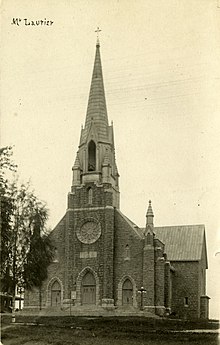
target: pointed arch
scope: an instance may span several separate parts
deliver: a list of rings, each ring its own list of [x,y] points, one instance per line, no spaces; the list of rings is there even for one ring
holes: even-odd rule
[[[56,276],[54,277],[52,277],[48,283],[47,288],[47,301],[46,303],[48,307],[52,305],[52,290],[54,287],[54,290],[53,291],[60,291],[60,306],[62,306],[63,302],[63,293],[64,289],[63,288],[63,284],[60,278]],[[59,286],[60,286],[60,290],[59,290]]]
[[[137,291],[137,287],[135,281],[131,276],[127,275],[124,275],[119,282],[118,287],[118,297],[117,304],[118,306],[122,306],[123,304],[123,286],[128,288],[127,290],[132,289],[132,294],[133,299],[132,304],[135,307],[137,307],[137,301],[136,297]],[[131,284],[130,286],[129,288],[129,284]],[[132,285],[132,288],[131,287]]]
[[[96,145],[94,141],[92,140],[91,140],[88,145],[88,171],[96,171]]]
[[[95,305],[99,305],[100,304],[99,293],[99,281],[98,274],[90,267],[88,266],[84,268],[79,274],[76,281],[76,305],[82,305],[82,286],[83,280],[84,278],[88,278],[88,281],[86,282],[86,280],[83,282],[88,283],[89,281],[92,282],[92,277],[94,278],[95,288]],[[92,275],[89,277],[88,273]]]
[[[130,279],[127,278],[124,282],[122,286],[122,305],[130,306],[133,305],[133,286]]]

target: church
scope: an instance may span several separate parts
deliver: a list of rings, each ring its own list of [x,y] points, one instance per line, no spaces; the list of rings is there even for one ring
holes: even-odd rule
[[[106,103],[101,61],[99,40],[97,40],[95,58],[85,123],[81,133],[79,145],[72,171],[73,175],[71,190],[68,195],[67,209],[65,214],[50,235],[55,248],[55,257],[48,269],[48,278],[43,283],[41,292],[42,308],[45,312],[54,310],[64,314],[70,312],[74,315],[142,315],[158,317],[169,316],[185,319],[207,319],[209,314],[209,298],[206,294],[206,271],[208,267],[204,225],[187,225],[158,227],[154,225],[154,213],[150,200],[146,214],[146,228],[140,228],[120,211],[119,174],[116,163],[113,124],[109,125]],[[25,292],[25,310],[39,309],[39,290]]]

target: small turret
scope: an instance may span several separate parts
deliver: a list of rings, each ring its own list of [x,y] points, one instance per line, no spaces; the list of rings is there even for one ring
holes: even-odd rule
[[[153,226],[153,220],[154,216],[151,204],[151,200],[149,200],[149,204],[146,216],[146,224],[149,225]]]
[[[76,157],[75,162],[72,168],[73,173],[73,177],[72,186],[79,186],[81,182],[80,175],[81,171],[80,167],[80,163],[78,153],[78,151]]]
[[[108,149],[106,149],[106,153],[104,157],[104,160],[102,166],[102,182],[105,183],[109,183],[110,179],[110,170],[111,166],[109,156]]]
[[[145,237],[145,245],[149,245],[153,246],[154,235],[153,228],[154,228],[153,219],[154,217],[152,208],[151,204],[151,200],[149,200],[149,204],[146,216],[146,222]]]

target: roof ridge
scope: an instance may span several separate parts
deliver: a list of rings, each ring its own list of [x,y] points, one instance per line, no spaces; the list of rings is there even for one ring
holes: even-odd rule
[[[125,219],[134,231],[138,236],[141,240],[142,236],[141,238],[140,233],[136,230],[138,229],[136,228],[141,229],[126,216],[118,209],[117,208],[118,213],[124,218],[122,219]]]
[[[170,227],[168,228],[173,227],[190,227],[197,226],[201,226],[205,227],[205,224],[186,224],[182,225],[168,225],[162,226],[164,225],[160,226],[156,226],[153,228],[161,228]]]

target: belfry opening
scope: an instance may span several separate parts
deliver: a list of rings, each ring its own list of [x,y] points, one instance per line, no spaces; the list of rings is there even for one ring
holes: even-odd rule
[[[95,171],[96,169],[96,145],[94,141],[92,139],[89,143],[88,148],[88,171]]]

